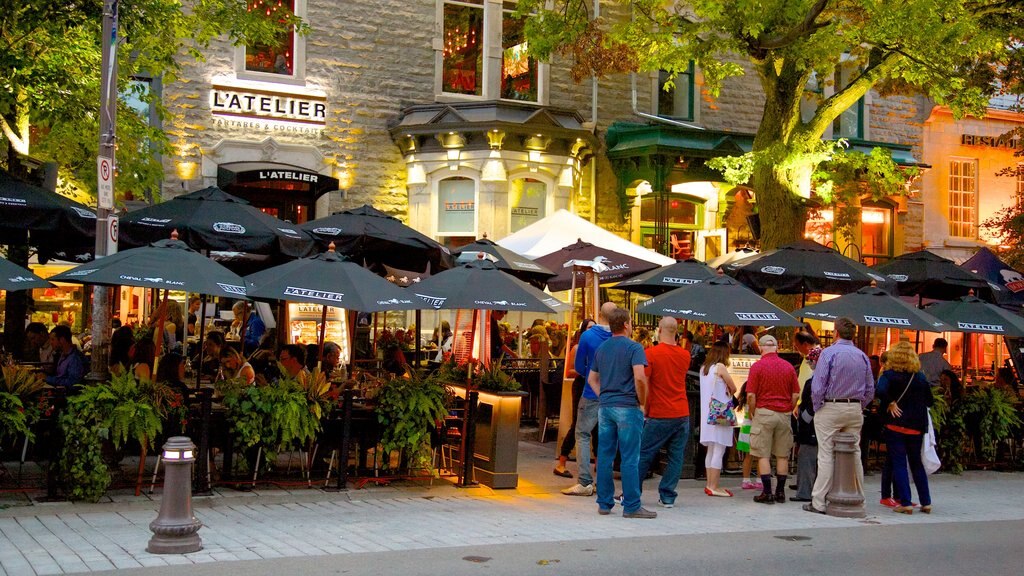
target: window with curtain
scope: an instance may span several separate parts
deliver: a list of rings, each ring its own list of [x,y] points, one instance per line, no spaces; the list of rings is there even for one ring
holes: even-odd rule
[[[948,187],[948,209],[949,233],[952,237],[973,239],[977,238],[977,159],[952,159],[949,164]]]

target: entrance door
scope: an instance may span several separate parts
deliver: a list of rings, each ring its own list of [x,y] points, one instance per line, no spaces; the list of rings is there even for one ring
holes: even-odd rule
[[[234,184],[227,186],[225,190],[229,193],[241,197],[268,214],[295,224],[302,224],[310,220],[315,212],[315,199],[308,186],[301,183],[282,181],[265,181],[257,183]]]

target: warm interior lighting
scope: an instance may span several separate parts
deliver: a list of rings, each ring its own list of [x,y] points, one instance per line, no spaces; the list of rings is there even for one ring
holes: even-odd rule
[[[879,210],[868,210],[866,209],[862,211],[861,220],[863,224],[884,224],[886,219],[885,211]]]

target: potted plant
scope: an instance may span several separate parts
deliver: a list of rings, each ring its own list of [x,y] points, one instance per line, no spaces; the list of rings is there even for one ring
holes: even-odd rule
[[[409,470],[431,469],[432,463],[430,444],[431,434],[447,413],[449,402],[450,392],[444,381],[435,375],[423,377],[419,372],[411,371],[402,376],[384,381],[375,394],[377,420],[382,426],[381,448],[386,456],[396,451],[401,454],[400,461],[405,462]],[[389,458],[384,458],[385,467],[390,467]]]
[[[31,428],[39,418],[43,411],[40,406],[45,385],[42,375],[30,369],[12,364],[2,366],[0,370],[2,377],[0,384],[0,441],[24,436],[31,440],[34,436]]]

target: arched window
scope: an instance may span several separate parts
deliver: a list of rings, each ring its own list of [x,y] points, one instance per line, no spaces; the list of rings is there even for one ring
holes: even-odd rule
[[[513,233],[545,217],[546,213],[548,185],[540,180],[529,178],[518,178],[510,181],[509,186],[510,233]]]

